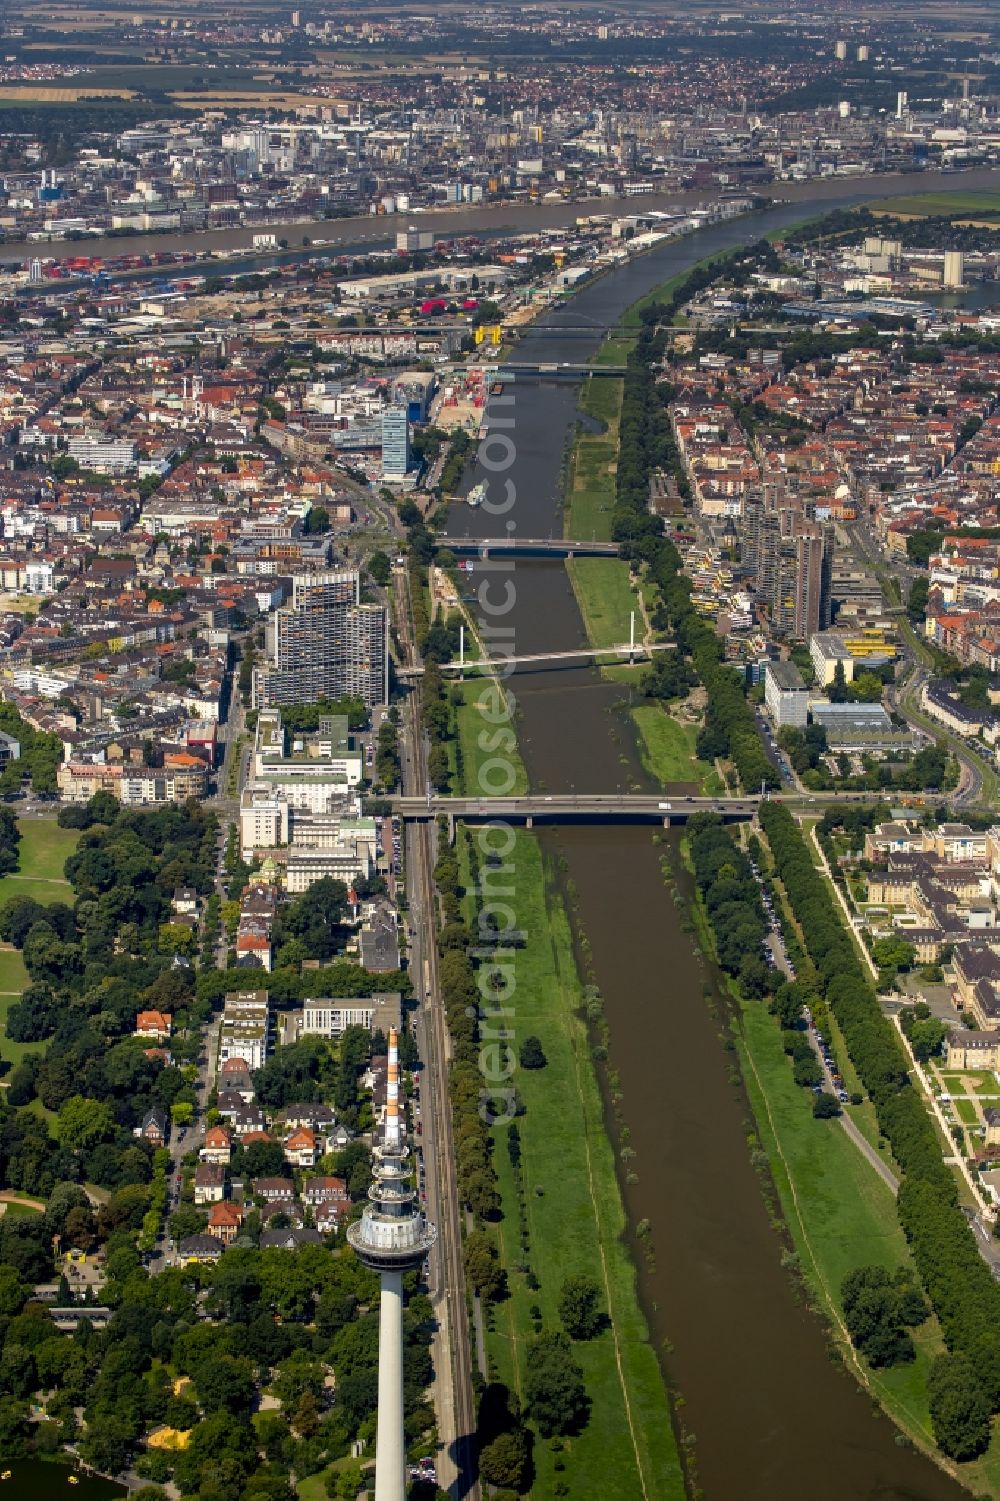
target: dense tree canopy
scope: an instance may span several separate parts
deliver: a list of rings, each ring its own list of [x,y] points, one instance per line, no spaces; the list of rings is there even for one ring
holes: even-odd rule
[[[586,1421],[590,1404],[584,1383],[582,1370],[574,1358],[568,1337],[562,1331],[541,1334],[530,1344],[527,1355],[524,1390],[529,1413],[544,1438],[557,1434],[570,1434],[579,1430]]]

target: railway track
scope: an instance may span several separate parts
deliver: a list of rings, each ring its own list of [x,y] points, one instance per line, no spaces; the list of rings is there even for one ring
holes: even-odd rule
[[[454,1144],[448,1082],[450,1046],[438,979],[438,953],[434,939],[436,898],[433,882],[433,824],[409,824],[406,830],[406,887],[414,924],[413,971],[422,990],[420,1019],[425,1068],[421,1091],[424,1133],[430,1129],[431,1161],[427,1166],[428,1212],[438,1227],[438,1242],[432,1257],[435,1304],[449,1363],[450,1381],[440,1384],[439,1430],[446,1449],[439,1466],[439,1483],[458,1501],[481,1501],[476,1460],[476,1421]],[[407,699],[404,715],[402,777],[404,789],[411,795],[427,795],[426,749],[419,712],[419,691],[413,691]],[[410,665],[419,665],[410,609],[408,574],[403,573],[397,623],[402,651]]]

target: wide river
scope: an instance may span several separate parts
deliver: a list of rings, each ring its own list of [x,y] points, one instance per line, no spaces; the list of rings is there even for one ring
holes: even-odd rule
[[[716,980],[698,954],[662,881],[659,850],[648,828],[574,828],[541,832],[547,850],[562,859],[574,885],[611,1031],[610,1060],[619,1071],[639,1182],[622,1188],[632,1223],[650,1219],[656,1269],[639,1277],[654,1346],[662,1353],[667,1377],[684,1395],[683,1424],[696,1437],[697,1477],[707,1501],[950,1501],[968,1495],[928,1459],[897,1442],[896,1430],[852,1379],[830,1361],[821,1320],[808,1312],[780,1260],[781,1242],[772,1227],[745,1141],[750,1109],[704,995]],[[520,706],[519,739],[534,789],[591,792],[649,786],[622,701],[628,689],[604,682],[594,669],[519,670],[512,685]],[[801,219],[815,206],[801,202],[708,230],[665,247],[594,283],[532,328],[517,350],[526,362],[585,361],[634,300],[705,256]],[[474,479],[491,479],[493,499],[502,495],[504,478],[516,485],[516,504],[502,520],[464,506],[453,509],[449,535],[487,536],[513,521],[520,536],[560,535],[560,474],[564,450],[576,422],[577,386],[561,382],[523,384],[514,394],[513,467],[498,477],[478,467]],[[510,615],[519,654],[573,648],[585,641],[582,621],[562,562],[520,561],[515,571],[516,601]]]

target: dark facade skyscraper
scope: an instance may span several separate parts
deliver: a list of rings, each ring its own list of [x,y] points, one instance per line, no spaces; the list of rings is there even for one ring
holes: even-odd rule
[[[784,479],[766,480],[761,488],[748,492],[744,502],[741,530],[742,558],[754,575],[752,582],[758,601],[764,606],[774,634],[803,640],[830,625],[833,542],[832,528],[808,518],[796,496],[787,494]]]
[[[832,527],[816,522],[801,523],[796,540],[795,611],[793,633],[797,639],[806,640],[817,631],[826,630],[831,622],[831,597],[833,546]]]
[[[323,698],[360,697],[368,707],[386,702],[388,695],[388,623],[384,606],[360,603],[360,575],[356,570],[342,569],[295,576],[292,601],[276,611],[268,642],[269,663],[254,673],[254,706],[260,708],[293,703],[311,703]]]

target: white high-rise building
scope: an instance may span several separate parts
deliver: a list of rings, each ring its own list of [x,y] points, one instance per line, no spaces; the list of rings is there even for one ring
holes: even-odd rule
[[[404,1424],[402,1297],[402,1273],[421,1264],[436,1241],[436,1229],[415,1206],[416,1194],[406,1162],[408,1150],[403,1143],[399,1110],[398,1033],[392,1029],[389,1034],[386,1112],[383,1142],[377,1149],[373,1182],[362,1218],[348,1226],[348,1240],[364,1264],[379,1274],[381,1280],[375,1501],[405,1501],[406,1479]]]

